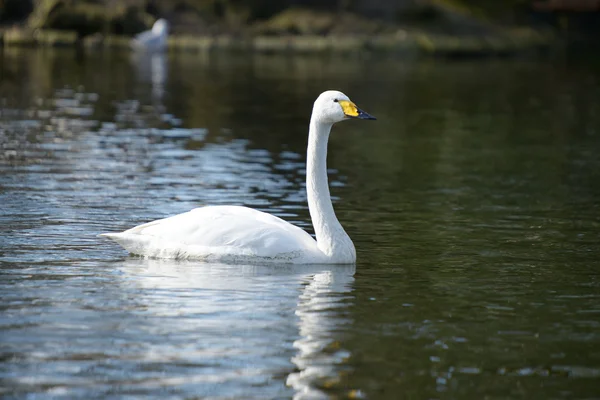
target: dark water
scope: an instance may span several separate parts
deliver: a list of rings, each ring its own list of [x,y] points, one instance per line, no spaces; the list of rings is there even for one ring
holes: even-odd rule
[[[510,60],[455,62],[414,62],[359,58],[333,59],[264,56],[248,57],[185,55],[145,59],[117,53],[80,58],[70,51],[5,50],[0,59],[0,355],[0,394],[6,398],[355,398],[592,399],[600,396],[600,67],[584,62]],[[359,252],[357,267],[245,266],[150,260],[129,257],[119,247],[96,236],[207,204],[241,204],[269,211],[311,231],[303,184],[307,123],[313,99],[328,88],[342,89],[360,106],[380,119],[376,122],[345,122],[334,129],[329,152],[330,179],[337,213]]]

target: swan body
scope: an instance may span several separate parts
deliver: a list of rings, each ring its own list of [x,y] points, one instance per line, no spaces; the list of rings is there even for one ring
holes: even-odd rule
[[[318,249],[316,241],[304,230],[268,213],[241,206],[205,206],[177,215],[138,226],[121,233],[103,234],[114,240],[133,253],[158,258],[204,259],[210,261],[231,261],[253,259],[267,261],[287,262],[320,263],[324,261],[323,253]]]
[[[164,19],[158,19],[154,24],[151,30],[145,31],[135,36],[131,41],[131,46],[136,50],[153,52],[156,51],[162,51],[166,48],[168,33],[168,22]]]
[[[328,138],[333,124],[348,118],[375,119],[357,107],[343,93],[336,91],[326,91],[319,96],[314,104],[309,131],[309,142],[307,152],[307,194],[309,209],[316,236],[316,240],[304,230],[270,214],[241,206],[208,206],[194,209],[188,212],[140,225],[120,233],[108,233],[100,235],[112,239],[131,253],[149,257],[162,258],[195,259],[225,262],[271,262],[301,264],[353,264],[357,260],[354,245],[335,216],[328,187],[326,161]]]

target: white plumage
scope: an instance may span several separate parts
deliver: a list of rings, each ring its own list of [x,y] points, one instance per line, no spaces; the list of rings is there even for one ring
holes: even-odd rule
[[[327,144],[332,124],[349,118],[375,119],[356,107],[342,92],[328,91],[321,94],[315,102],[310,124],[307,157],[307,193],[309,208],[316,235],[316,241],[305,231],[273,215],[245,207],[235,206],[210,206],[199,208],[171,217],[147,223],[119,233],[109,233],[101,235],[111,238],[132,253],[149,257],[196,259],[226,262],[270,262],[304,264],[331,263],[338,264],[353,264],[356,259],[354,245],[335,216],[328,188],[326,166]]]
[[[158,19],[154,24],[151,30],[145,31],[135,36],[131,41],[131,46],[136,50],[152,52],[158,51],[162,51],[166,48],[168,33],[168,22],[163,19]]]
[[[222,261],[245,261],[249,258],[286,262],[291,262],[298,256],[297,251],[303,248],[305,257],[312,253],[317,263],[320,255],[314,239],[303,230],[275,216],[246,207],[236,206],[206,206],[167,218],[147,223],[120,233],[103,235],[114,240],[133,253],[158,258],[189,258]]]

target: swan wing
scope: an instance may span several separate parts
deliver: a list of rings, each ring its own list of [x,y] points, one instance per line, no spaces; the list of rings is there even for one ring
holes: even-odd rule
[[[132,39],[131,43],[134,48],[145,49],[157,49],[166,46],[166,37],[163,35],[158,35],[151,31],[146,31],[137,35]]]
[[[154,36],[152,31],[150,30],[148,30],[140,33],[134,36],[133,41],[140,43],[143,43],[141,44],[148,42]]]
[[[150,222],[116,234],[105,234],[133,253],[154,256],[166,256],[164,249],[174,257],[191,257],[212,256],[222,254],[266,258],[288,257],[293,254],[305,256],[307,254],[319,254],[316,242],[307,232],[273,215],[245,207],[235,206],[207,206],[166,218]]]

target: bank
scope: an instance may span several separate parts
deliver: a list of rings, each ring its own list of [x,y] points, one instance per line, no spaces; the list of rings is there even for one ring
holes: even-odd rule
[[[264,20],[241,22],[237,24],[217,22],[209,26],[201,20],[193,20],[191,11],[175,14],[163,11],[161,16],[166,14],[174,29],[168,40],[168,50],[174,52],[197,52],[234,51],[272,53],[342,53],[349,54],[370,52],[394,55],[466,57],[471,56],[502,56],[520,54],[536,54],[561,47],[561,39],[552,30],[521,26],[503,26],[477,18],[465,12],[442,7],[405,11],[401,20],[397,18],[392,22],[347,12],[290,7]],[[156,16],[136,7],[123,7],[110,11],[104,6],[74,2],[72,6],[61,0],[39,1],[38,6],[23,20],[0,28],[0,43],[5,47],[27,46],[32,47],[74,47],[84,51],[127,51],[132,35],[151,26]]]

